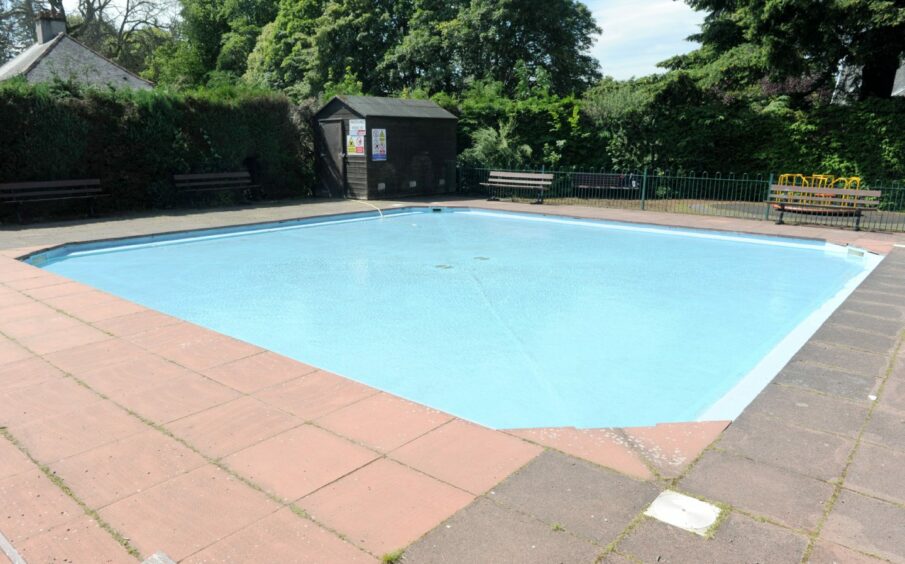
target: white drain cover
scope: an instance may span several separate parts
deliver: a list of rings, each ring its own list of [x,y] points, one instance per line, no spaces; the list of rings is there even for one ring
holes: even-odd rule
[[[666,523],[703,536],[716,521],[721,511],[719,507],[674,491],[667,490],[662,492],[652,503],[645,512],[645,515]]]

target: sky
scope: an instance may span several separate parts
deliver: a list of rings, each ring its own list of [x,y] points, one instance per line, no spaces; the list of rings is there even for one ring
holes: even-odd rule
[[[664,71],[656,67],[657,63],[673,56],[694,50],[698,44],[685,40],[689,35],[697,33],[705,13],[695,11],[681,0],[583,0],[591,9],[599,27],[603,30],[591,52],[600,62],[603,74],[619,79],[643,76]]]

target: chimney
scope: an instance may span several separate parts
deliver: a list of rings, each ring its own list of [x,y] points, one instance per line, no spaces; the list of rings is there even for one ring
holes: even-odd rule
[[[61,33],[66,33],[67,30],[65,18],[62,14],[54,11],[43,11],[38,14],[36,20],[36,30],[37,40],[39,44],[43,44],[53,39]]]

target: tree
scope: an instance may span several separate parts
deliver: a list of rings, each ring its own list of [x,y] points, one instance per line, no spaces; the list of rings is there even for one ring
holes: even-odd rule
[[[905,51],[905,0],[685,0],[695,9],[708,11],[700,38],[706,49],[710,49],[711,61],[748,43],[763,54],[766,74],[775,81],[802,79],[816,89],[832,84],[841,62],[861,69],[860,97],[890,97],[895,72]]]

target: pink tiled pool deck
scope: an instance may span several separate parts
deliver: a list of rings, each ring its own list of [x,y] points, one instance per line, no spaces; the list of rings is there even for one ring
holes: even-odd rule
[[[372,562],[403,549],[403,562],[801,562],[905,562],[905,493],[898,471],[905,466],[905,352],[900,348],[905,321],[905,248],[905,236],[793,226],[746,220],[619,210],[448,200],[443,205],[481,207],[819,239],[866,248],[889,256],[735,422],[666,423],[654,427],[619,429],[489,429],[138,305],[16,260],[21,255],[61,243],[364,210],[362,203],[337,201],[27,227],[0,231],[0,562],[20,557],[27,562],[136,562],[159,552],[178,562]],[[647,506],[665,488],[719,503],[727,515],[710,538],[700,537],[642,516]]]

